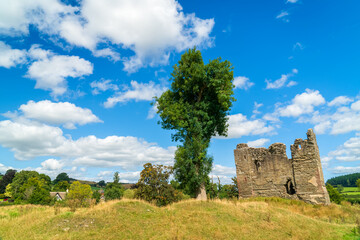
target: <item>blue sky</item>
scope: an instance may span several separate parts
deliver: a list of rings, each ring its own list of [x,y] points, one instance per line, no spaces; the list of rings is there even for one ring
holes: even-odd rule
[[[119,170],[122,181],[136,182],[144,163],[172,164],[177,143],[171,142],[171,132],[161,129],[154,107],[150,105],[153,96],[158,96],[169,87],[172,68],[184,51],[194,46],[201,50],[205,62],[218,57],[229,60],[234,66],[235,101],[229,117],[228,138],[213,138],[209,151],[214,157],[213,176],[219,176],[225,184],[235,175],[233,151],[238,143],[246,143],[255,147],[266,147],[275,142],[285,142],[290,157],[290,146],[296,138],[306,138],[307,128],[313,128],[316,132],[322,160],[325,179],[338,175],[360,171],[360,37],[360,3],[356,1],[315,0],[247,1],[187,1],[161,0],[62,0],[0,0],[0,128],[0,173],[10,168],[36,170],[54,177],[61,172],[67,172],[71,177],[92,180],[111,180],[114,172]]]

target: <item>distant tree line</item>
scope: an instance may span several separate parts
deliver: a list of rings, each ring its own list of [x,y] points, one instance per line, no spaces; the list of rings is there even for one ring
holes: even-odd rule
[[[349,174],[336,177],[334,177],[328,180],[326,183],[331,185],[334,186],[342,185],[344,187],[357,187],[356,182],[359,178],[360,180],[360,173],[352,173],[354,174]]]

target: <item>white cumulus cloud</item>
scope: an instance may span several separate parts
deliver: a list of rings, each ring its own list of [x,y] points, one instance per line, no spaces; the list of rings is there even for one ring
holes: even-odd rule
[[[266,89],[278,89],[284,87],[287,82],[289,79],[291,77],[298,73],[298,71],[297,69],[293,69],[291,73],[281,75],[281,78],[276,80],[272,82],[271,81],[266,79],[265,81],[267,84]],[[285,86],[289,87],[293,86],[297,84],[297,82],[293,81],[291,81]]]
[[[229,117],[228,124],[229,124],[228,131],[228,135],[226,138],[239,138],[243,136],[248,136],[259,135],[272,132],[274,129],[274,127],[267,124],[267,122],[261,119],[248,120],[246,116],[244,115],[239,113],[239,114],[230,115]],[[216,138],[224,138],[226,137],[219,137],[219,136]]]
[[[45,170],[58,170],[63,169],[61,168],[65,165],[59,161],[55,159],[48,159],[41,163],[42,168]]]
[[[138,167],[148,162],[159,164],[172,164],[176,147],[163,148],[154,143],[150,143],[136,137],[126,136],[110,136],[103,138],[98,138],[92,135],[73,140],[70,136],[65,136],[60,128],[37,123],[32,121],[20,122],[15,122],[8,120],[0,121],[0,145],[14,152],[16,158],[20,160],[26,160],[44,156],[55,158],[67,159],[73,166],[92,167],[120,167],[124,169],[130,169]],[[44,163],[45,166],[50,166],[50,163]],[[53,159],[51,164],[55,165]]]
[[[12,49],[10,45],[5,44],[4,42],[0,41],[0,67],[10,68],[15,66],[26,62],[26,50]]]
[[[241,89],[245,89],[246,90],[253,86],[254,84],[255,83],[251,82],[249,78],[242,76],[237,76],[239,77],[235,77],[233,83],[235,87],[235,89],[237,88]]]
[[[223,166],[218,164],[214,164],[212,171],[209,175],[209,176],[213,181],[214,183],[218,183],[218,177],[220,180],[221,184],[232,184],[233,182],[231,179],[231,178],[236,176],[236,169],[235,167],[231,167]]]
[[[336,135],[337,134],[342,134],[354,131],[360,131],[360,100],[353,102],[350,106],[347,99],[346,101],[341,100],[342,98],[335,98],[332,102],[336,105],[328,105],[329,107],[323,110],[319,111],[315,111],[310,118],[300,118],[300,122],[311,123],[315,125],[314,127],[316,134],[323,134],[330,130],[330,134]],[[341,99],[339,101],[335,101],[336,99]],[[333,107],[337,105],[337,109]]]
[[[339,96],[335,98],[332,101],[328,103],[328,106],[338,106],[345,105],[353,101],[354,100],[346,96]]]
[[[117,92],[115,96],[108,98],[104,105],[107,109],[108,108],[114,107],[117,103],[124,103],[132,100],[139,101],[150,101],[156,96],[160,96],[166,89],[166,88],[156,84],[155,83],[151,81],[148,83],[139,83],[136,81],[131,81],[130,86],[125,88],[124,91],[118,92]]]
[[[31,78],[36,80],[35,88],[46,90],[50,90],[52,95],[56,97],[65,93],[67,89],[67,84],[66,80],[68,77],[77,78],[88,75],[92,74],[93,69],[93,65],[88,61],[82,58],[75,56],[56,55],[49,51],[41,50],[38,46],[34,45],[29,51],[30,56],[36,60],[30,66],[27,73],[27,77]]]
[[[95,95],[100,94],[98,93],[104,92],[108,90],[112,90],[115,91],[119,90],[118,86],[114,84],[110,83],[113,81],[109,80],[102,79],[99,81],[92,81],[90,85],[92,89],[93,87],[92,93]]]
[[[16,35],[27,34],[29,33],[29,26],[32,25],[36,26],[39,30],[49,34],[55,34],[63,18],[68,15],[72,15],[78,9],[71,6],[63,4],[58,0],[30,0],[32,1],[24,0],[2,0],[0,3],[0,33],[12,36]]]
[[[360,166],[350,167],[342,166],[339,166],[332,168],[331,171],[332,172],[336,174],[348,174],[360,172]]]
[[[276,110],[280,116],[287,117],[297,117],[303,114],[308,114],[313,112],[314,111],[314,107],[321,105],[325,103],[325,99],[323,97],[319,92],[320,91],[314,90],[306,89],[304,93],[296,95],[292,100],[292,103],[284,107],[280,107]]]
[[[271,140],[270,139],[262,138],[252,141],[247,142],[248,146],[251,147],[257,148],[258,147],[262,147],[267,143]]]
[[[88,49],[97,57],[108,57],[114,61],[123,60],[125,71],[134,72],[139,68],[147,65],[151,66],[168,63],[169,56],[172,51],[180,52],[193,46],[206,47],[212,46],[214,38],[210,36],[214,25],[214,19],[203,19],[196,17],[194,13],[185,14],[179,2],[175,0],[101,0],[83,0],[75,7],[58,0],[2,0],[0,4],[0,33],[11,36],[29,34],[29,25],[34,26],[42,33],[49,35],[54,40],[61,38],[70,44]],[[121,49],[131,50],[134,54],[129,57],[120,57],[119,53]]]
[[[64,125],[65,128],[72,129],[76,128],[76,125],[84,125],[90,123],[102,122],[98,117],[93,114],[91,110],[84,108],[78,107],[74,104],[67,102],[61,102],[55,103],[47,100],[36,102],[30,101],[26,104],[21,105],[19,109],[23,112],[25,118],[36,120],[45,123],[49,124]]]

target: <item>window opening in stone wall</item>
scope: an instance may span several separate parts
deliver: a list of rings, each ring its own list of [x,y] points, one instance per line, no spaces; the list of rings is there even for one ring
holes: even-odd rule
[[[286,185],[285,183],[286,190],[288,194],[292,195],[296,193],[296,191],[293,184],[291,179],[289,178],[287,181]]]
[[[259,160],[255,160],[255,164],[257,172],[258,171],[260,171],[261,167],[261,161]]]

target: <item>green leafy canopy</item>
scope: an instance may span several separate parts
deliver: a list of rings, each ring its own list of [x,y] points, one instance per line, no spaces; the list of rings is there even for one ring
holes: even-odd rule
[[[156,100],[158,107],[158,113],[162,119],[161,124],[164,129],[176,130],[176,133],[172,135],[172,140],[177,141],[185,141],[187,137],[200,135],[205,139],[210,140],[211,137],[216,135],[226,136],[227,130],[227,116],[235,99],[233,96],[233,68],[228,60],[223,61],[219,58],[211,61],[205,65],[200,52],[194,48],[183,54],[179,63],[174,66],[171,81],[172,81],[171,88],[165,92]]]
[[[183,54],[180,61],[173,67],[171,88],[162,94],[159,98],[155,98],[162,128],[176,131],[172,136],[172,140],[181,142],[184,144],[178,147],[175,156],[175,178],[180,182],[181,186],[189,194],[193,195],[198,194],[199,187],[208,181],[208,175],[212,168],[213,158],[207,155],[207,150],[212,136],[226,136],[228,127],[227,118],[233,101],[235,101],[233,94],[233,68],[230,62],[226,60],[222,62],[221,58],[209,61],[209,64],[204,64],[200,51],[195,48],[189,50]]]

